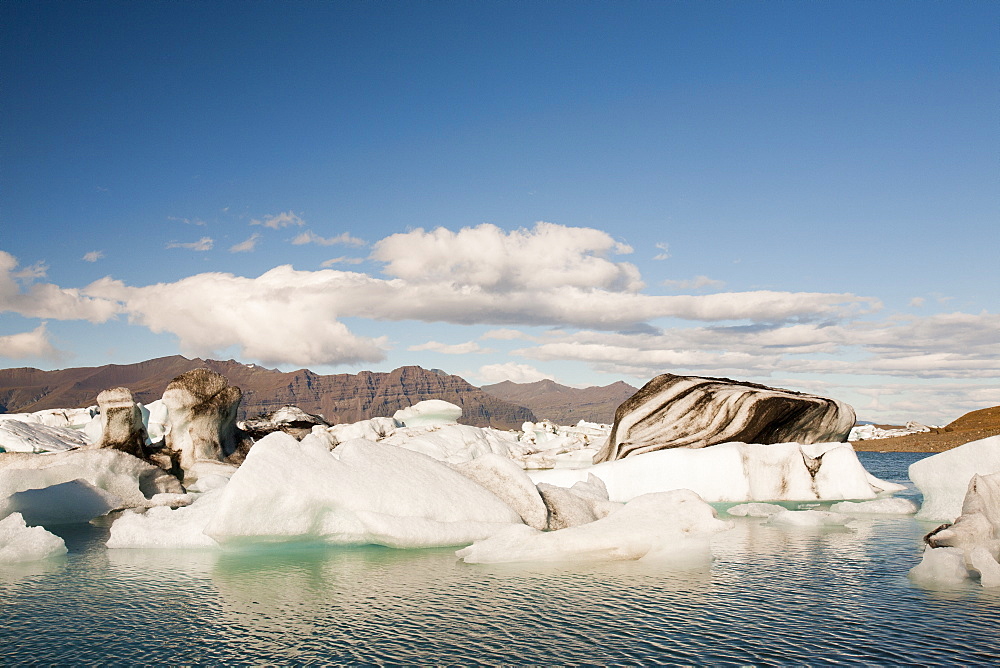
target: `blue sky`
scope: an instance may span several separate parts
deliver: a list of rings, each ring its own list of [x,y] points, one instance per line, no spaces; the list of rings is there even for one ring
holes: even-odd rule
[[[862,420],[946,422],[971,409],[1000,404],[1000,117],[1000,5],[992,2],[599,2],[77,3],[11,2],[3,4],[0,236],[0,365],[56,368],[133,362],[177,353],[336,373],[418,364],[459,374],[476,384],[549,378],[571,385],[642,384],[658,373],[722,375],[834,396],[855,405]]]

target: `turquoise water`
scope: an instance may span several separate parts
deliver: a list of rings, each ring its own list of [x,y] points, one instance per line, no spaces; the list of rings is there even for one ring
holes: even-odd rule
[[[973,584],[951,591],[929,591],[912,586],[905,573],[918,562],[922,535],[931,527],[906,517],[863,520],[855,530],[779,529],[746,520],[714,540],[715,562],[684,572],[640,563],[481,566],[457,562],[452,549],[401,551],[379,548],[320,548],[235,554],[206,551],[105,550],[107,528],[88,525],[58,528],[70,551],[67,557],[15,568],[0,567],[0,663],[85,664],[351,663],[426,664],[694,664],[733,665],[996,664],[1000,659],[1000,592]],[[904,482],[906,467],[919,455],[859,453],[866,467],[877,476]]]

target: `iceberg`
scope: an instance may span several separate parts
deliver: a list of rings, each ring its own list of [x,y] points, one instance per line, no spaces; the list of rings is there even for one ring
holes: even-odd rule
[[[628,502],[619,510],[602,519],[586,524],[556,531],[542,532],[524,525],[511,527],[490,538],[478,541],[455,554],[466,563],[494,563],[574,560],[581,561],[602,561],[652,559],[688,564],[692,561],[703,563],[711,559],[709,536],[732,527],[732,523],[718,520],[714,509],[691,490],[676,490],[670,492],[641,495]]]
[[[31,422],[0,415],[0,452],[42,453],[49,452],[62,452],[87,445],[86,435],[82,431],[64,426],[52,426],[37,422]]]
[[[558,469],[528,472],[534,481],[568,487],[592,474],[605,482],[612,501],[626,502],[642,494],[690,488],[708,502],[792,501],[874,499],[880,492],[901,491],[903,486],[874,478],[862,467],[850,443],[800,444],[795,443],[767,444],[726,443],[697,449],[677,448],[654,451],[578,469]]]
[[[174,509],[164,506],[153,507],[144,512],[128,511],[117,518],[111,526],[110,537],[106,545],[110,549],[139,548],[173,549],[178,548],[219,548],[218,543],[203,533],[205,528],[214,515],[220,490],[200,495],[191,505]]]
[[[442,462],[457,464],[470,461],[487,454],[497,454],[508,458],[512,456],[510,447],[515,442],[500,437],[498,432],[465,425],[453,424],[439,424],[435,425],[398,428],[378,442],[421,453]]]
[[[908,499],[896,497],[859,502],[846,501],[833,504],[829,509],[833,512],[844,514],[871,515],[909,515],[918,512],[918,507],[916,503]]]
[[[960,514],[970,480],[976,474],[988,474],[1000,472],[1000,436],[994,436],[965,444],[944,452],[930,456],[909,465],[909,477],[923,494],[923,502],[916,519],[934,521],[954,521]]]
[[[512,524],[522,524],[520,516],[493,493],[435,459],[406,449],[362,440],[349,441],[330,451],[317,442],[301,443],[283,432],[274,432],[255,444],[238,470],[221,491],[214,516],[204,532],[222,545],[279,542],[314,541],[347,545],[373,544],[401,548],[437,547],[466,544],[487,537]]]
[[[29,487],[0,498],[0,518],[16,513],[20,514],[26,522],[32,525],[42,525],[84,523],[121,507],[122,502],[119,497],[103,490],[83,480],[76,479],[66,482],[35,488]],[[27,471],[26,474],[38,474],[38,471]],[[31,484],[29,480],[24,480],[24,484]]]
[[[407,427],[416,427],[457,424],[462,415],[462,408],[447,401],[433,399],[421,401],[407,408],[397,410],[392,417],[397,422]]]
[[[33,561],[66,554],[67,550],[62,539],[40,527],[28,527],[20,513],[14,513],[0,521],[0,564]]]

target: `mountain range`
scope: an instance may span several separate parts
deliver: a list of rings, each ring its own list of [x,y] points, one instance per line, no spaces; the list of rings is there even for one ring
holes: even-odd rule
[[[291,404],[311,413],[323,415],[329,423],[348,423],[379,416],[391,416],[395,411],[426,399],[442,399],[463,407],[462,423],[477,426],[490,426],[503,429],[519,429],[523,422],[544,418],[560,424],[573,424],[581,419],[611,423],[616,407],[637,390],[621,381],[605,387],[571,388],[548,380],[525,384],[507,382],[477,388],[458,376],[410,365],[387,372],[323,375],[304,369],[288,372],[238,362],[169,356],[126,365],[109,365],[47,371],[31,368],[0,369],[0,413],[31,412],[52,408],[95,406],[97,395],[105,389],[122,386],[130,389],[137,402],[149,403],[159,398],[172,379],[184,372],[203,366],[219,373],[244,392],[239,414],[241,420]]]

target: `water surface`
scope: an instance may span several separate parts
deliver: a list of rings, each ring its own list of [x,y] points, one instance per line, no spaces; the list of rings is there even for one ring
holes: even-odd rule
[[[0,570],[0,663],[136,663],[199,664],[230,663],[638,664],[788,665],[994,664],[1000,660],[1000,590],[984,590],[975,583],[953,590],[931,591],[912,586],[905,573],[920,560],[921,537],[931,527],[907,517],[862,519],[854,529],[771,528],[749,518],[714,539],[715,562],[685,571],[646,563],[470,565],[455,560],[453,549],[399,551],[386,548],[306,548],[237,553],[202,551],[106,550],[107,527],[87,525],[57,528],[71,552],[64,558]],[[925,455],[902,453],[858,453],[872,474],[904,483],[907,464]]]

